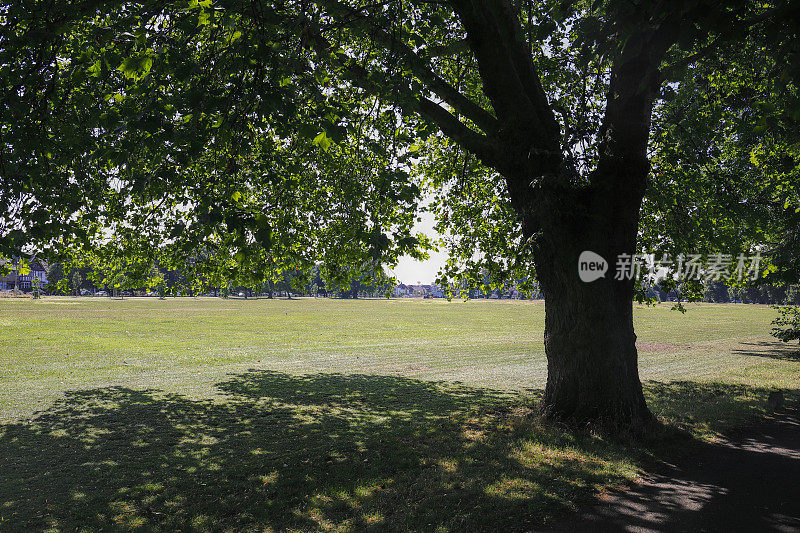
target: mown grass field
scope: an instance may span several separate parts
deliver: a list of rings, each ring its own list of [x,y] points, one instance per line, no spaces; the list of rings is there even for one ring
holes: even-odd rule
[[[542,302],[406,300],[277,300],[52,298],[39,301],[0,299],[0,531],[39,530],[399,530],[530,529],[568,511],[602,488],[629,480],[655,455],[651,444],[619,445],[589,434],[575,435],[537,423],[530,410],[547,377],[543,346],[544,308]],[[768,334],[775,311],[766,306],[695,304],[683,315],[666,306],[636,308],[641,373],[652,410],[665,422],[707,439],[731,425],[746,424],[764,412],[767,393],[780,388],[793,400],[800,385],[800,357],[797,346],[778,343]]]

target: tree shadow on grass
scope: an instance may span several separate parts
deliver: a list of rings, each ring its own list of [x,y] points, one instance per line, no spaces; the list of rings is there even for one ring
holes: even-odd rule
[[[522,400],[496,391],[418,381],[399,377],[325,374],[298,377],[274,372],[250,371],[218,385],[225,401],[197,401],[155,390],[135,390],[118,387],[69,392],[51,407],[29,420],[0,427],[0,530],[226,530],[327,530],[331,529],[380,530],[453,530],[476,529],[528,530],[556,514],[564,512],[608,482],[622,482],[634,473],[622,449],[589,436],[579,437],[540,427],[513,410]]]
[[[653,413],[663,422],[689,431],[696,436],[708,438],[717,438],[735,428],[751,425],[767,414],[767,399],[770,393],[776,390],[781,390],[785,395],[788,402],[795,402],[800,393],[800,389],[780,389],[716,382],[673,381],[669,382],[648,381],[643,384],[647,401]]]
[[[765,342],[746,343],[742,343],[743,346],[748,346],[749,348],[733,350],[733,354],[754,357],[761,357],[789,361],[796,361],[800,362],[800,347],[795,342],[789,343],[785,343],[780,341],[770,342]]]
[[[529,530],[584,503],[600,488],[625,482],[635,475],[638,450],[587,435],[570,433],[537,423],[530,415],[530,398],[491,390],[387,376],[324,374],[299,376],[256,370],[232,376],[218,385],[223,400],[199,401],[155,390],[136,390],[118,387],[69,392],[53,406],[26,421],[0,426],[0,530],[258,530]],[[664,409],[680,410],[684,395],[698,395],[696,384],[660,384],[658,391]]]

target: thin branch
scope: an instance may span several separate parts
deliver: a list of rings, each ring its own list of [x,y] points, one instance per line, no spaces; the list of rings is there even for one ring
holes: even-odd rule
[[[498,163],[493,155],[497,152],[495,144],[486,136],[471,129],[443,107],[424,97],[418,95],[407,86],[398,85],[396,94],[390,95],[390,99],[399,106],[406,109],[410,107],[421,116],[437,125],[443,133],[460,145],[474,154],[489,166],[494,166]],[[335,52],[336,48],[318,31],[308,26],[305,30],[316,52],[338,67],[350,82],[373,94],[386,95],[368,70],[351,57],[342,58],[342,54]]]
[[[712,52],[716,50],[717,46],[721,39],[721,36],[717,36],[713,41],[700,49],[696,52],[672,64],[665,67],[660,70],[660,80],[664,81],[671,78],[672,75],[697,61],[706,57]]]
[[[667,66],[661,70],[661,80],[669,79],[670,75],[692,64],[697,61],[706,57],[718,48],[718,45],[722,44],[722,35],[717,35],[712,42],[701,48],[696,52],[682,59],[671,65]],[[783,14],[792,11],[788,2],[782,5],[769,9],[758,15],[747,19],[742,19],[735,21],[730,21],[741,28],[742,32],[747,33],[752,27],[762,23],[775,21]],[[731,18],[736,18],[733,13]]]
[[[386,50],[393,50],[400,55],[401,59],[421,82],[438,97],[474,123],[482,130],[488,134],[494,132],[498,126],[496,118],[489,112],[465,96],[461,92],[430,69],[425,61],[406,44],[388,33],[369,17],[365,17],[351,20],[349,26],[359,26],[370,34],[372,41]],[[341,11],[349,8],[335,0],[323,0],[320,2],[332,10]]]

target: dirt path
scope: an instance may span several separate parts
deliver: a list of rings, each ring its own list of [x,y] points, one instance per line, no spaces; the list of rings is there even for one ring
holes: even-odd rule
[[[796,410],[767,420],[763,425],[727,437],[723,442],[701,446],[700,451],[657,474],[649,475],[633,487],[603,495],[600,502],[546,531],[706,532],[800,532],[800,415]]]

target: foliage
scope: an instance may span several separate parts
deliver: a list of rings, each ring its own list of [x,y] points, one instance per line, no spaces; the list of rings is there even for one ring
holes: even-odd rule
[[[762,275],[766,282],[781,283],[796,281],[800,275],[796,256],[800,201],[796,188],[800,180],[800,138],[797,133],[800,122],[800,95],[796,67],[786,63],[779,50],[789,57],[799,57],[798,45],[773,29],[752,27],[746,40],[735,46],[727,45],[709,52],[703,61],[685,66],[683,75],[662,86],[660,101],[655,111],[651,147],[653,170],[643,209],[643,247],[657,255],[687,253],[715,254],[762,253],[765,263]],[[728,279],[729,284],[743,289],[741,281]]]
[[[159,269],[154,267],[151,272],[148,282],[148,287],[152,290],[156,291],[160,299],[164,299],[166,295],[166,281],[164,276]]]
[[[34,277],[31,281],[32,289],[32,294],[34,299],[39,299],[40,297],[40,292],[41,287],[40,285],[40,281],[38,277]]]
[[[779,315],[772,323],[775,327],[772,331],[773,336],[785,342],[800,339],[800,308],[793,306],[773,306],[779,311]]]
[[[433,195],[433,200],[428,209],[436,214],[436,230],[443,235],[448,254],[446,264],[437,281],[441,286],[451,287],[451,293],[458,296],[469,295],[469,289],[478,288],[485,292],[498,290],[513,279],[532,280],[535,274],[530,253],[519,222],[511,205],[505,184],[495,173],[481,164],[479,160],[439,135],[419,148],[420,161],[416,170],[424,179],[424,185]],[[520,289],[531,288],[522,283]]]
[[[237,269],[243,286],[278,281],[284,271],[326,263],[331,280],[364,274],[353,266],[372,260],[391,266],[401,254],[421,255],[431,244],[411,230],[426,187],[452,257],[441,280],[480,285],[486,272],[494,286],[510,279],[534,279],[529,248],[503,178],[462,140],[491,121],[491,112],[476,112],[455,91],[484,109],[497,105],[468,45],[458,5],[407,2],[373,5],[335,2],[263,4],[252,10],[237,1],[197,2],[178,0],[157,4],[115,1],[100,8],[57,1],[44,13],[36,2],[18,2],[3,8],[3,136],[2,251],[18,253],[25,246],[56,254],[71,246],[99,246],[111,239],[125,255],[141,254],[142,243],[162,248],[175,264],[188,260],[200,245],[220,260],[212,267],[197,263],[197,288],[216,268]],[[654,177],[643,214],[646,222],[642,245],[675,252],[690,246],[733,251],[757,242],[770,228],[761,227],[767,212],[750,209],[760,203],[740,198],[775,194],[769,201],[794,206],[790,190],[779,185],[797,179],[785,166],[796,150],[774,141],[796,119],[797,101],[794,61],[778,62],[777,57],[796,57],[791,25],[777,26],[776,14],[787,8],[738,0],[726,7],[688,1],[680,10],[658,3],[640,8],[617,2],[530,2],[515,13],[562,133],[564,156],[582,184],[596,167],[610,68],[642,20],[681,22],[675,46],[668,52],[653,134]],[[431,90],[468,128],[452,132],[419,102]],[[693,223],[718,230],[713,234],[685,226],[690,212]],[[736,27],[752,21],[745,46]],[[37,30],[51,20],[57,31]],[[770,178],[753,181],[754,171]]]
[[[81,287],[83,282],[83,278],[79,270],[74,270],[70,277],[70,281],[74,295],[77,296],[80,294]]]
[[[218,268],[227,268],[242,285],[253,286],[280,279],[284,269],[309,268],[314,258],[358,262],[371,258],[392,265],[399,254],[424,250],[426,243],[410,234],[418,189],[400,169],[393,112],[379,99],[348,89],[329,100],[317,82],[298,84],[297,59],[287,62],[277,43],[290,40],[293,29],[267,26],[236,11],[238,6],[188,6],[178,2],[159,8],[123,3],[94,19],[66,4],[50,16],[64,18],[63,39],[27,42],[23,25],[7,25],[8,53],[20,60],[19,69],[5,74],[8,83],[18,75],[30,90],[3,108],[17,118],[16,110],[31,103],[40,82],[51,84],[52,99],[36,97],[44,114],[3,137],[14,140],[12,152],[4,154],[4,181],[33,168],[42,176],[33,193],[40,194],[35,205],[8,214],[32,225],[25,230],[3,232],[3,243],[15,249],[35,241],[58,253],[73,245],[92,251],[113,244],[116,257],[135,258],[155,246],[163,249],[174,266],[182,262],[197,291]],[[52,72],[25,61],[23,56],[43,46],[59,57]],[[8,9],[6,20],[24,20],[38,12],[35,5],[21,4]],[[47,240],[77,225],[58,216],[81,221],[79,233],[59,242]],[[69,175],[74,187],[56,195],[45,192],[57,186]],[[199,247],[217,261],[192,261]],[[42,126],[57,133],[40,139],[32,133]],[[30,191],[11,189],[5,201]],[[75,204],[75,194],[92,199],[83,205]],[[209,56],[225,58],[209,70]],[[81,120],[82,130],[68,125],[70,120]]]
[[[46,273],[46,278],[48,282],[48,289],[51,293],[55,293],[54,291],[56,286],[65,278],[63,264],[59,262],[51,262],[48,266]]]
[[[730,298],[728,287],[723,282],[719,281],[708,284],[705,291],[704,297],[704,301],[719,303],[729,302]]]
[[[789,286],[787,290],[786,299],[785,303],[793,305],[800,305],[800,284],[794,284]]]

